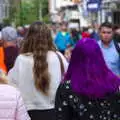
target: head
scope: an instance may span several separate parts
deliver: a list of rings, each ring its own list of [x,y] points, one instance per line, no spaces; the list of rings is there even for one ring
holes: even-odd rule
[[[115,40],[120,43],[120,25],[115,25],[114,28],[114,38],[113,36],[114,40]]]
[[[106,95],[107,94],[112,93],[117,91],[120,83],[120,79],[109,70],[106,65],[101,51],[96,41],[88,38],[86,38],[79,41],[76,46],[72,52],[72,54],[70,62],[67,73],[65,79],[70,80],[71,80],[72,90],[80,94],[87,96],[91,98],[100,98]]]
[[[93,21],[92,23],[92,27],[96,30],[100,29],[99,28],[99,23],[98,25],[97,21]]]
[[[88,27],[83,27],[83,32],[88,32]]]
[[[120,36],[120,25],[118,24],[119,25],[114,25],[114,29],[113,27],[114,30],[114,33],[117,34],[119,34]]]
[[[63,22],[59,25],[61,25],[61,31],[62,31],[66,32],[67,30],[68,25],[67,22]]]
[[[106,44],[111,42],[111,41],[113,37],[113,27],[111,23],[105,22],[106,23],[102,23],[99,29],[100,35],[102,42]]]
[[[25,31],[23,27],[19,26],[18,28],[17,26],[17,32],[20,36],[24,37]]]
[[[51,28],[52,31],[56,32],[56,24],[54,23],[52,23]]]
[[[24,28],[25,31],[27,32],[29,29],[30,25],[25,25]]]
[[[4,42],[4,44],[12,43],[16,43],[17,37],[17,32],[15,28],[8,26],[10,27],[6,27],[2,29],[1,33],[3,42]]]
[[[78,31],[75,29],[71,29],[71,34],[73,37],[77,35],[75,34],[78,34]]]
[[[54,47],[51,35],[51,31],[50,30],[47,26],[47,25],[41,22],[37,21],[30,25],[30,27],[26,36],[25,37],[21,50],[21,53],[31,53],[33,54],[34,62],[33,73],[34,71],[35,84],[36,88],[41,91],[45,94],[47,94],[48,93],[50,78],[48,70],[47,55],[47,54],[49,50],[56,51],[55,47]]]

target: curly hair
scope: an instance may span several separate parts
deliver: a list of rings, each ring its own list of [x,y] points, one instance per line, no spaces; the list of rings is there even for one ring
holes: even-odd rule
[[[53,44],[53,41],[51,36],[51,32],[49,28],[48,29],[47,25],[41,22],[37,21],[37,22],[32,23],[29,29],[27,34],[26,35],[23,43],[21,49],[21,53],[31,53],[33,54],[34,64],[33,71],[34,75],[35,83],[36,88],[42,92],[43,94],[48,95],[48,92],[50,84],[50,75],[48,71],[47,54],[49,50],[56,51],[56,49]]]

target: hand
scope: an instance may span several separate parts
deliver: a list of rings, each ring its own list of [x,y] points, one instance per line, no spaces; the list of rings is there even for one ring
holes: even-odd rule
[[[66,49],[64,55],[68,62],[69,60],[70,62],[71,54],[71,50],[70,49]]]

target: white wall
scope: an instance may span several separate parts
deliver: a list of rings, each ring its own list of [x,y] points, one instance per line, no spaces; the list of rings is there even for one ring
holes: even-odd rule
[[[9,16],[9,4],[8,0],[3,1],[5,0],[0,0],[0,21],[1,23],[4,18]]]
[[[60,9],[61,6],[65,6],[71,2],[71,0],[56,0],[56,8],[59,9]]]
[[[56,9],[56,1],[58,0],[49,0],[49,3],[50,13],[54,13],[57,12]]]

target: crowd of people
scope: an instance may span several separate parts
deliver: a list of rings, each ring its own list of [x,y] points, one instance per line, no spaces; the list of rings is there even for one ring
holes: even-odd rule
[[[64,22],[61,23],[58,32],[54,25],[51,27],[44,23],[39,21],[35,21],[30,26],[22,27],[14,28],[11,26],[7,26],[1,29],[0,34],[0,93],[0,119],[21,120],[66,120],[120,120],[120,93],[119,95],[120,87],[120,48],[119,44],[120,40],[120,26],[114,26],[108,22],[103,23],[99,26],[95,23],[92,24],[92,27],[87,28],[83,28],[81,32],[77,29],[73,29],[68,30],[68,23]]]

